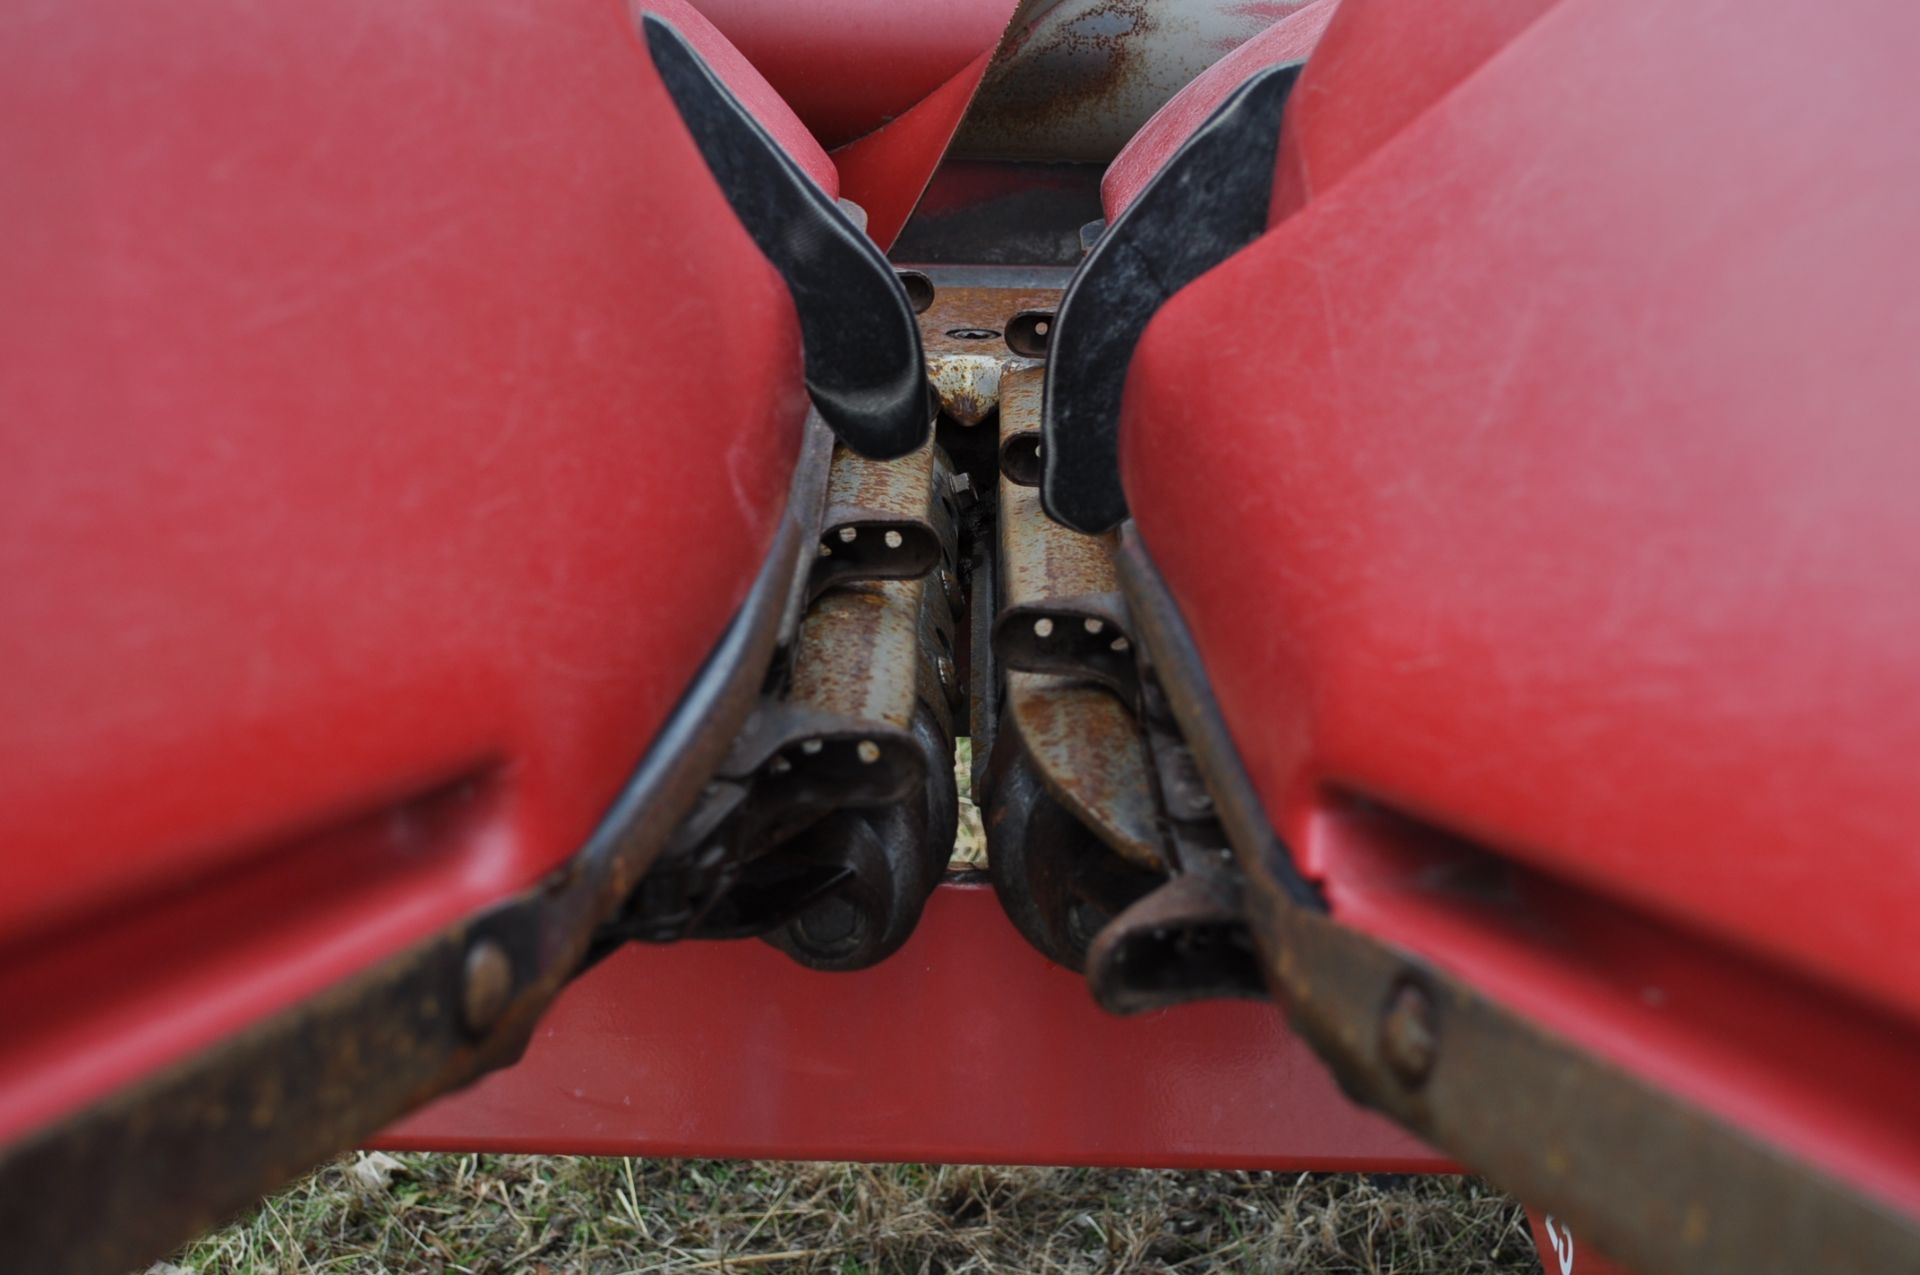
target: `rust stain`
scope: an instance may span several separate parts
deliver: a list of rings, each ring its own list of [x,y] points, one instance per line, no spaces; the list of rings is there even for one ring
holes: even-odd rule
[[[923,580],[865,582],[833,588],[816,601],[804,620],[795,654],[792,698],[808,707],[850,718],[880,722],[904,731],[910,727],[916,698],[919,645],[919,609]]]
[[[834,451],[821,536],[809,579],[809,596],[851,580],[913,578],[928,572],[939,562],[950,527],[943,514],[951,508],[948,467],[931,437],[918,451],[893,461],[874,461],[841,446]]]
[[[1002,371],[1001,360],[986,356],[955,355],[935,360],[929,364],[929,374],[945,412],[960,424],[970,426],[980,423],[997,405]]]
[[[1271,23],[1262,6],[1203,0],[1064,0],[1045,11],[1002,46],[958,132],[954,153],[981,158],[1102,162],[1110,159],[1158,108],[1208,66]]]
[[[1014,354],[1003,339],[1008,321],[1024,310],[1057,307],[1060,291],[1052,288],[996,288],[965,286],[937,288],[931,305],[920,317],[929,377],[941,401],[943,411],[960,424],[970,426],[981,423],[998,408],[1002,376],[1011,369],[1036,366],[1038,362]]]
[[[864,459],[843,446],[836,446],[829,479],[827,526],[836,524],[835,510],[861,510],[867,517],[883,514],[906,520],[926,519],[934,468],[934,443],[931,436],[920,449],[894,461],[880,462]]]
[[[1111,690],[1080,677],[1010,670],[1007,674],[1008,710],[1031,758],[1053,796],[1127,861],[1156,871],[1163,870],[1146,748],[1132,713]],[[999,486],[1001,546],[1002,616],[1027,606],[1040,609],[1057,600],[1118,594],[1118,575],[1104,540],[1069,530],[1045,517],[1037,489],[1016,484],[1003,475]],[[1041,374],[1035,369],[1007,374],[1001,417],[1002,446],[1037,428]],[[1048,620],[1044,623],[1085,623],[1090,630],[1109,622],[1089,618]],[[1103,642],[1119,635],[1118,628],[1105,627]]]
[[[1039,461],[1045,367],[1008,369],[1001,381],[1001,425],[999,447],[1000,468],[1003,480],[1031,488],[1039,482]]]
[[[1010,671],[1006,676],[1009,711],[1030,756],[1050,793],[1124,859],[1152,871],[1166,870],[1159,846],[1146,748],[1133,716],[1109,690],[1067,677]]]
[[[975,114],[968,120],[962,146],[973,130],[994,135],[1002,145],[1032,145],[1078,123],[1081,117],[1123,95],[1130,81],[1139,75],[1137,42],[1160,26],[1148,0],[1103,0],[1092,5],[1066,4],[1043,16],[1000,68],[983,83]]]
[[[1046,517],[1038,489],[1015,484],[1003,476],[1000,487],[1003,606],[1012,607],[1043,604],[1053,599],[1118,593],[1118,578],[1105,540],[1072,531]]]

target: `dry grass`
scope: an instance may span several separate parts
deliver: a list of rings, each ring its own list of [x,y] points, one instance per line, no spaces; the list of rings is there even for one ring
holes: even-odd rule
[[[956,740],[955,769],[959,800],[959,815],[955,844],[949,866],[956,870],[983,870],[987,863],[987,850],[982,814],[971,791],[972,741],[968,736]]]
[[[169,1265],[192,1272],[820,1272],[951,1272],[1316,1271],[1443,1275],[1539,1271],[1519,1206],[1472,1179],[1418,1178],[1378,1181],[1345,1175],[636,1160],[610,1158],[376,1153],[342,1158],[266,1202],[256,1212],[177,1253]]]

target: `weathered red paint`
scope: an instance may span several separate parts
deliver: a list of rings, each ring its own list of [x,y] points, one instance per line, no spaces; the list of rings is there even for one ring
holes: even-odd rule
[[[1017,0],[940,0],[936,3],[903,3],[899,0],[693,0],[697,7],[730,39],[828,146],[839,147],[900,118],[996,43],[1016,7]]]
[[[1527,1212],[1530,1232],[1534,1241],[1544,1275],[1626,1275],[1625,1270],[1584,1245],[1569,1226],[1551,1215],[1529,1208]]]
[[[1314,50],[1341,0],[1315,0],[1291,11],[1259,34],[1233,49],[1174,95],[1146,122],[1108,166],[1101,183],[1103,210],[1108,221],[1116,219],[1193,131],[1201,125],[1221,103],[1252,74],[1265,67],[1305,60]]]
[[[899,117],[879,129],[835,151],[833,157],[844,180],[846,197],[864,208],[868,215],[868,233],[883,250],[890,248],[918,204],[941,161],[993,57],[995,49],[988,47],[955,75]]]
[[[1907,59],[1920,25],[1907,6],[1862,2],[1831,24],[1727,1],[1495,0],[1432,11],[1344,0],[1288,110],[1270,236],[1170,303],[1139,349],[1123,438],[1130,499],[1197,636],[1232,728],[1276,821],[1346,922],[1428,958],[1566,1036],[1908,1209],[1920,1208],[1920,953],[1905,935],[1920,902],[1911,760],[1920,748],[1917,288]],[[0,478],[0,794],[11,845],[0,865],[0,1138],[9,1138],[213,1041],[528,883],[579,845],[725,623],[767,546],[804,410],[790,301],[719,198],[631,35],[632,4],[476,0],[407,7],[346,0],[327,6],[25,4],[0,50],[0,164],[12,182],[0,328],[9,464]],[[667,1153],[1433,1170],[1433,1153],[1347,1105],[1271,1009],[1239,1004],[1113,1021],[1015,938],[982,890],[947,889],[902,957],[862,976],[811,975],[756,944],[621,951],[566,996],[523,1064],[393,1130],[393,1144]],[[769,77],[819,90],[799,114],[677,0],[660,0],[790,153],[831,192],[837,174],[801,119],[836,141],[935,95],[842,157],[883,238],[899,227],[971,91],[1006,2],[945,10],[979,40],[900,13],[935,53],[910,59],[858,20],[794,12],[854,73],[752,21]],[[1167,127],[1116,178],[1142,180]]]
[[[593,0],[151,6],[59,2],[16,5],[0,48],[0,166],[8,175],[8,235],[0,257],[0,372],[8,462],[0,479],[0,797],[9,847],[0,860],[0,1138],[8,1138],[289,1003],[526,884],[578,849],[744,596],[780,514],[806,408],[791,299],[714,188],[620,5]]]
[[[1364,1171],[1441,1171],[1448,1162],[1388,1122],[1352,1106],[1273,1006],[1244,1003],[1207,1004],[1130,1019],[1107,1016],[1094,1005],[1082,978],[1043,959],[1014,932],[986,886],[939,889],[905,949],[874,969],[848,975],[809,972],[765,945],[749,942],[624,948],[568,989],[544,1021],[522,1062],[420,1112],[379,1139],[386,1146],[582,1153],[1127,1165],[1205,1165]]]
[[[1130,505],[1193,630],[1234,738],[1277,826],[1345,922],[1428,958],[1555,1031],[1907,1210],[1920,1209],[1920,948],[1907,939],[1920,905],[1920,785],[1920,647],[1920,434],[1920,276],[1909,240],[1920,213],[1906,53],[1920,38],[1920,16],[1904,4],[1852,4],[1843,23],[1721,0],[1648,10],[1596,0],[1563,0],[1427,105],[1261,240],[1175,297],[1150,326],[1131,368],[1121,442]],[[1451,15],[1400,10],[1406,48]],[[1344,82],[1376,83],[1358,46]],[[1320,144],[1311,118],[1295,121],[1308,154]],[[1345,4],[1306,74],[1334,48]]]
[[[1409,22],[1405,5],[1397,0],[1338,0],[1339,5],[1287,105],[1270,218],[1276,224],[1315,194],[1330,187],[1508,45],[1560,0],[1460,0],[1441,11]],[[1657,24],[1660,11],[1649,9],[1634,16]]]
[[[756,67],[689,0],[625,0],[636,24],[643,14],[652,13],[668,20],[702,57],[712,71],[798,165],[830,196],[839,195],[839,173],[818,140]]]

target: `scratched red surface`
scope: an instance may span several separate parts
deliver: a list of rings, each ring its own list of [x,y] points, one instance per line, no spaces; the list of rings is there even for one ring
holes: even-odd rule
[[[1449,65],[1420,85],[1390,73],[1455,15],[1347,0],[1335,16],[1295,96],[1322,109],[1288,117],[1317,180],[1262,239],[1173,298],[1148,328],[1130,371],[1121,442],[1125,483],[1143,535],[1189,620],[1230,728],[1271,815],[1344,921],[1432,959],[1503,1002],[1907,1210],[1920,1210],[1920,866],[1912,832],[1920,822],[1920,500],[1920,261],[1911,250],[1920,186],[1912,155],[1910,49],[1920,42],[1920,11],[1896,2],[1850,4],[1845,22],[1807,23],[1796,10],[1716,0],[1653,9],[1594,0],[1473,5],[1483,19]],[[1399,40],[1352,41],[1351,24],[1398,20]],[[1314,87],[1325,75],[1349,91],[1344,112]]]
[[[348,0],[323,6],[210,1],[172,6],[32,2],[11,7],[0,44],[0,171],[7,173],[7,237],[0,254],[0,435],[0,804],[8,834],[0,869],[0,1140],[178,1057],[499,899],[579,849],[727,623],[760,565],[781,510],[806,408],[791,298],[731,214],[660,85],[622,4],[552,0],[534,22],[515,0]]]

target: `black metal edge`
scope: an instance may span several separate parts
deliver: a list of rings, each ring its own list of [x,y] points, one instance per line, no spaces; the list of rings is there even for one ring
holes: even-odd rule
[[[1094,1000],[1109,1013],[1126,1016],[1212,999],[1269,999],[1262,966],[1248,927],[1237,874],[1210,866],[1202,871],[1180,871],[1114,918],[1094,938],[1087,952],[1086,975]]]
[[[1266,228],[1283,109],[1303,62],[1263,68],[1245,80],[1184,142],[1093,245],[1066,288],[1051,328],[1042,415],[1042,499],[1049,517],[1088,535],[1108,532],[1127,515],[1118,466],[1119,415],[1128,365],[1150,319],[1174,293],[1256,239]]]
[[[906,288],[882,252],[772,138],[670,22],[656,14],[644,13],[639,19],[648,52],[691,137],[743,227],[784,280],[792,296],[802,332],[807,387],[821,415],[847,445],[870,459],[896,459],[922,446],[932,427],[920,333]]]
[[[1130,520],[1122,528],[1116,559],[1136,627],[1207,782],[1246,880],[1249,917],[1274,995],[1350,1096],[1388,1115],[1504,1188],[1572,1225],[1581,1240],[1643,1275],[1795,1275],[1920,1269],[1920,1221],[1530,1022],[1422,959],[1335,922],[1269,823],[1227,730],[1180,610]]]
[[[538,885],[138,1083],[0,1149],[0,1270],[86,1273],[129,1270],[206,1230],[329,1155],[353,1145],[418,1106],[517,1059],[541,1012],[586,959],[592,929],[616,911],[694,803],[754,706],[796,584],[811,558],[826,477],[823,446],[808,446],[793,479],[785,516],[746,599],[584,847]]]
[[[1147,555],[1134,523],[1123,523],[1113,557],[1137,641],[1143,645],[1190,750],[1204,772],[1217,815],[1233,846],[1260,846],[1264,857],[1259,871],[1272,879],[1292,905],[1323,913],[1327,906],[1322,890],[1299,870],[1289,849],[1274,835],[1259,797],[1243,768],[1178,605]]]

